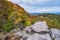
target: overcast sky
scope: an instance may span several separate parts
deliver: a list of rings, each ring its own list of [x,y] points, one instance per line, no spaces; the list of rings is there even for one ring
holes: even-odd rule
[[[12,2],[17,4],[24,8],[27,12],[32,13],[49,13],[54,12],[52,13],[56,12],[60,12],[60,0],[9,0],[12,1]]]

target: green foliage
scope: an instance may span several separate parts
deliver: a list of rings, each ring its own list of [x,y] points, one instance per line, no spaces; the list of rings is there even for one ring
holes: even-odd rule
[[[6,24],[4,25],[3,30],[6,32],[8,32],[13,29],[13,24],[11,20],[7,20]]]
[[[27,14],[27,13],[23,8],[16,4],[11,3],[13,2],[9,2],[6,0],[0,0],[0,10],[1,8],[0,12],[0,16],[3,18],[0,18],[0,30],[2,26],[2,31],[7,32],[11,31],[13,28],[16,28],[16,26],[19,27],[19,23],[23,20],[28,18],[30,17],[28,15],[30,14]],[[24,24],[31,24],[29,22],[25,22]],[[3,15],[6,14],[6,16]],[[1,19],[2,19],[2,20],[1,21]],[[25,21],[26,21],[27,20],[25,20]],[[4,21],[5,21],[5,22],[4,23]],[[4,25],[3,26],[3,24],[4,24]]]
[[[27,20],[26,20],[24,24],[26,26],[30,26],[31,24],[31,22]]]
[[[36,17],[38,17],[42,15],[43,17],[44,15],[45,21],[46,21],[49,28],[56,28],[60,29],[60,16],[59,15],[51,14],[42,14],[38,16]]]
[[[0,25],[2,23],[2,19],[0,19]]]

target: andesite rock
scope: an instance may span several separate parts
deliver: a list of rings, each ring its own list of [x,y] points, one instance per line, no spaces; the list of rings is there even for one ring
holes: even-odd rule
[[[32,29],[37,32],[46,31],[48,31],[48,27],[45,21],[42,22],[40,21],[36,22],[35,23],[35,24],[31,26]]]
[[[59,30],[55,28],[51,28],[51,34],[53,38],[60,38],[60,30]]]
[[[56,28],[51,28],[51,29],[48,29],[48,26],[47,25],[46,22],[41,22],[41,26],[39,22],[36,22],[34,25],[32,25],[25,28],[23,31],[19,29],[19,28],[15,29],[10,32],[14,32],[14,35],[19,35],[19,36],[22,36],[22,38],[20,40],[53,40],[54,39],[54,40],[60,40],[60,30],[56,29]],[[36,31],[36,33],[31,30],[33,30]],[[42,32],[42,33],[39,33],[39,32]],[[44,32],[47,32],[47,33],[44,33]],[[28,33],[27,33],[28,30]],[[38,27],[38,26],[40,26]],[[43,24],[43,25],[42,24]],[[41,28],[41,29],[40,29]],[[33,32],[33,33],[32,32]],[[32,33],[32,34],[31,33]]]
[[[52,40],[49,34],[42,34],[34,33],[34,34],[29,36],[27,39],[28,40]]]
[[[53,40],[60,40],[60,38],[56,38]]]

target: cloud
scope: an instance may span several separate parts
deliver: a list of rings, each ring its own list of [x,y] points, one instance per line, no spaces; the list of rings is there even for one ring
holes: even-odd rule
[[[40,3],[39,4],[46,2],[53,1],[51,0],[7,0],[10,1],[17,3],[23,2],[24,3],[36,4]]]
[[[37,12],[43,13],[44,12],[60,12],[59,9],[60,11],[60,0],[10,0],[8,1],[12,1],[12,2],[17,4],[24,8],[26,11],[30,13]]]
[[[58,6],[54,6],[52,7],[45,8],[41,8],[37,10],[36,11],[36,12],[45,13],[56,12],[60,12],[60,7]]]
[[[60,7],[58,6],[49,7],[45,8],[35,8],[31,6],[29,6],[24,10],[27,10],[27,12],[34,13],[49,13],[60,12]],[[26,7],[26,6],[25,5],[25,7]]]
[[[50,0],[23,0],[25,1],[21,0],[21,2],[25,3],[34,4],[43,4],[41,3],[52,1]]]

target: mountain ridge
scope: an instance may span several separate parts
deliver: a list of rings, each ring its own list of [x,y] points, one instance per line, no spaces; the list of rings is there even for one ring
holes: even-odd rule
[[[45,14],[51,14],[60,15],[60,13],[31,13],[29,14],[34,15]]]

